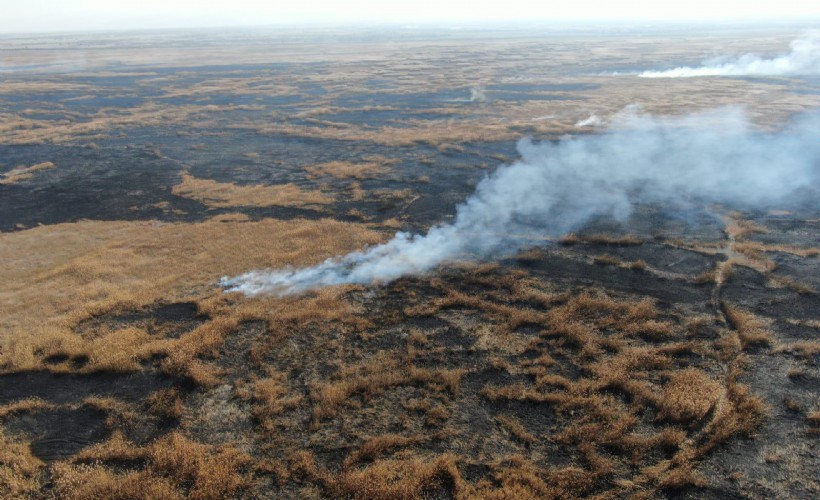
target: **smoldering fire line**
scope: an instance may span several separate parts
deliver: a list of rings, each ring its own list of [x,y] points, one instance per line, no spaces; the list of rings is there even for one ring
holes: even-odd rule
[[[399,233],[386,243],[326,261],[316,266],[298,269],[256,270],[234,277],[224,277],[220,283],[228,291],[253,295],[266,294],[289,295],[328,285],[384,283],[403,276],[425,273],[448,261],[467,256],[486,258],[508,254],[521,248],[523,240],[510,236],[526,232],[555,236],[575,230],[595,216],[607,215],[622,221],[629,216],[635,202],[660,202],[672,209],[690,208],[695,199],[702,203],[722,202],[736,207],[759,206],[793,199],[797,193],[818,188],[820,149],[820,114],[803,114],[776,132],[762,132],[751,125],[740,108],[723,108],[710,112],[674,118],[658,118],[627,111],[614,118],[603,133],[539,143],[526,139],[518,142],[519,160],[499,168],[483,179],[469,198],[459,205],[453,223],[436,225],[425,234]]]

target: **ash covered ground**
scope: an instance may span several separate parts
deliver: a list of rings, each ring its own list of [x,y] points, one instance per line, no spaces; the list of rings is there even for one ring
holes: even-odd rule
[[[225,293],[218,280],[253,270],[307,266],[389,241],[397,230],[420,233],[455,220],[457,208],[486,176],[519,159],[516,143],[525,136],[542,143],[607,133],[605,124],[632,105],[653,116],[679,116],[726,107],[742,107],[756,129],[777,132],[793,117],[820,106],[820,80],[810,76],[713,76],[662,80],[638,78],[641,71],[695,65],[717,44],[728,49],[777,55],[800,32],[756,27],[704,31],[694,38],[672,28],[622,32],[419,30],[295,33],[258,31],[3,38],[0,80],[0,496],[42,498],[328,498],[542,498],[593,495],[662,498],[815,497],[820,466],[820,341],[820,208],[809,192],[777,203],[733,205],[695,197],[685,210],[656,199],[639,200],[624,219],[598,213],[563,235],[532,228],[517,251],[449,260],[431,271],[379,284],[330,286],[287,297]]]

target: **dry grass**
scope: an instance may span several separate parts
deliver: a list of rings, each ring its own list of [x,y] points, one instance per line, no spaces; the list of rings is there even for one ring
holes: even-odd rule
[[[812,360],[816,355],[820,354],[820,341],[801,341],[782,345],[778,349],[778,351],[791,353],[807,360]]]
[[[538,439],[535,435],[531,433],[516,419],[512,417],[502,415],[495,418],[509,434],[521,442],[527,444],[534,444]]]
[[[769,328],[770,322],[759,317],[749,311],[727,304],[723,304],[723,310],[727,319],[731,325],[737,332],[743,349],[755,346],[767,346],[771,344],[773,335]]]
[[[0,427],[0,496],[7,498],[30,498],[37,494],[40,489],[39,474],[44,463],[33,455],[27,443],[22,443],[7,436]]]
[[[146,400],[146,404],[148,411],[155,415],[167,418],[176,419],[180,419],[184,413],[184,406],[180,392],[175,388],[168,388],[170,389],[161,390],[154,393]]]
[[[723,387],[702,371],[694,368],[688,368],[674,373],[664,389],[663,395],[660,399],[660,410],[658,418],[681,422],[698,421],[704,418],[715,406],[724,393]]]
[[[613,266],[619,266],[623,262],[618,258],[608,254],[604,254],[602,255],[598,255],[593,258],[593,263],[598,265]]]
[[[37,398],[30,398],[17,401],[4,405],[0,406],[0,421],[10,416],[20,413],[26,413],[44,409],[49,409],[54,408],[54,405]]]
[[[770,278],[776,285],[784,287],[793,291],[799,294],[808,295],[818,293],[815,289],[809,285],[798,281],[792,278],[783,276],[771,276]]]
[[[333,381],[314,386],[311,392],[311,398],[314,404],[313,409],[314,425],[318,425],[323,419],[335,416],[341,407],[354,395],[359,395],[366,400],[372,399],[391,387],[413,384],[427,385],[433,388],[453,394],[458,393],[460,381],[464,374],[465,370],[432,370],[417,368],[400,357],[381,351],[367,361],[356,365],[343,367]]]
[[[817,248],[798,247],[794,246],[786,245],[766,244],[754,241],[745,241],[733,244],[734,249],[752,257],[759,257],[768,252],[779,252],[794,255],[801,257],[808,258],[816,257],[820,252]]]
[[[635,271],[643,271],[647,269],[648,265],[644,260],[640,259],[639,260],[633,261],[628,264],[628,268]]]
[[[532,339],[527,348],[532,354],[516,365],[505,363],[505,370],[530,376],[531,383],[486,384],[480,394],[491,401],[519,401],[527,404],[548,405],[555,413],[559,428],[547,434],[529,433],[519,422],[501,417],[498,421],[512,439],[536,448],[540,439],[550,439],[576,452],[585,465],[585,478],[570,487],[527,490],[516,492],[520,496],[543,497],[551,494],[579,496],[598,478],[615,478],[616,491],[659,488],[673,489],[705,484],[696,470],[697,462],[714,447],[735,435],[753,432],[766,413],[765,405],[736,380],[738,368],[724,383],[700,368],[679,366],[674,358],[680,354],[708,354],[711,348],[698,342],[677,340],[683,336],[683,328],[666,319],[651,300],[617,299],[600,290],[592,290],[569,297],[552,295],[550,310],[533,316],[545,327],[539,339]],[[521,313],[504,302],[520,300],[517,294],[486,292],[482,299],[450,291],[437,305],[446,307],[467,306],[504,321]],[[564,365],[569,358],[582,374],[575,380],[555,373],[555,367]],[[639,421],[649,408],[654,408],[656,432],[647,434]],[[674,459],[654,462],[652,457],[661,450],[674,453]],[[627,471],[641,463],[642,473],[631,477]],[[690,439],[696,432],[703,432],[696,447]],[[496,285],[504,289],[505,278],[493,276]],[[739,349],[726,354],[730,362],[739,354]],[[560,354],[562,361],[556,361],[555,355]],[[748,322],[747,329],[757,325]],[[512,490],[502,489],[509,496]]]
[[[431,460],[417,459],[395,460],[380,460],[364,468],[345,471],[336,476],[325,479],[326,489],[334,497],[338,498],[408,500],[427,496],[443,485],[450,483],[460,484],[461,480],[452,455],[443,455]]]
[[[385,172],[387,167],[396,163],[396,161],[385,158],[377,157],[363,163],[358,163],[343,161],[336,161],[317,164],[309,166],[305,168],[311,178],[330,177],[336,179],[351,179],[362,180],[374,178]]]
[[[34,176],[34,172],[47,169],[52,169],[57,166],[51,162],[43,162],[27,167],[17,167],[1,175],[0,176],[0,185],[10,185],[21,181],[30,179]]]
[[[172,188],[172,192],[177,195],[197,200],[207,205],[220,208],[247,206],[265,207],[274,206],[305,207],[314,207],[328,204],[334,202],[333,198],[318,191],[306,191],[294,184],[268,185],[239,185],[231,183],[221,183],[216,181],[204,179],[198,179],[184,172],[181,182]]]
[[[806,320],[790,318],[786,320],[789,324],[800,326],[804,326],[816,329],[820,329],[820,320]]]
[[[351,315],[332,289],[317,295],[286,301],[264,298],[249,300],[225,297],[215,284],[221,275],[234,275],[251,269],[309,264],[381,241],[381,235],[358,225],[325,220],[315,221],[267,221],[228,223],[209,221],[198,224],[167,224],[152,222],[85,222],[57,225],[0,235],[0,279],[3,283],[2,304],[4,313],[0,319],[0,366],[5,371],[43,368],[43,360],[53,355],[86,356],[90,359],[85,371],[104,370],[129,371],[137,368],[137,362],[156,354],[169,356],[168,368],[189,366],[205,377],[205,367],[193,363],[195,356],[215,350],[228,332],[244,319],[254,318],[292,321],[315,314],[315,320]],[[92,339],[74,332],[78,324],[94,315],[143,307],[159,300],[179,300],[185,297],[200,301],[213,320],[175,340],[133,329],[110,331]]]
[[[816,410],[808,413],[806,417],[807,421],[810,426],[810,432],[815,433],[820,433],[820,410]]]
[[[52,472],[55,493],[61,498],[81,500],[103,498],[193,498],[214,500],[235,496],[250,485],[250,478],[246,470],[251,461],[250,457],[231,447],[217,447],[200,444],[190,440],[178,433],[173,433],[146,447],[140,447],[128,442],[119,434],[114,434],[109,440],[83,452],[70,463],[63,462],[55,465]],[[145,460],[145,466],[139,470],[121,472],[104,464],[133,460]]]
[[[752,221],[741,219],[739,214],[731,214],[723,218],[725,225],[725,231],[730,238],[736,241],[742,240],[753,234],[763,234],[768,233],[768,229]]]
[[[304,399],[301,394],[292,394],[287,384],[286,375],[272,372],[269,377],[253,381],[251,389],[252,398],[255,404],[253,410],[254,416],[260,424],[260,429],[270,435],[274,435],[277,427],[277,417],[288,411],[298,407]]]
[[[714,270],[709,270],[711,271],[706,271],[695,276],[692,283],[699,284],[712,284],[717,283],[718,279],[718,271]]]
[[[580,235],[573,233],[559,238],[559,243],[566,246],[578,244],[585,244],[611,246],[636,246],[644,244],[644,240],[636,236],[631,235],[619,236],[615,236],[604,234]]]
[[[348,467],[359,462],[372,461],[394,451],[415,445],[427,439],[419,435],[409,436],[405,436],[397,434],[386,434],[366,439],[359,450],[350,454],[345,460],[345,466]]]

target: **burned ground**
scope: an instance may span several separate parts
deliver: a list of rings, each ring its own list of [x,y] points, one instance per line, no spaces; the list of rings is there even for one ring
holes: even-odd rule
[[[224,294],[218,278],[256,269],[307,265],[387,240],[397,230],[423,231],[453,218],[455,208],[494,167],[516,159],[515,141],[526,134],[543,141],[592,131],[575,124],[593,113],[605,117],[636,101],[655,113],[674,113],[721,104],[746,104],[759,125],[771,128],[787,115],[817,105],[816,82],[809,79],[710,79],[663,84],[601,73],[694,62],[706,40],[613,41],[605,36],[541,38],[495,35],[483,43],[425,33],[390,43],[346,37],[345,43],[259,44],[250,38],[207,48],[179,33],[175,51],[125,38],[117,49],[99,47],[82,71],[47,70],[62,49],[54,40],[2,40],[15,58],[44,58],[45,68],[3,72],[0,94],[0,496],[43,498],[304,498],[540,498],[589,496],[646,498],[811,497],[818,494],[820,276],[817,203],[734,211],[735,207],[697,206],[684,213],[661,205],[639,205],[625,224],[602,217],[557,240],[530,233],[528,249],[493,261],[451,263],[427,274],[378,285],[333,287],[284,298]]]

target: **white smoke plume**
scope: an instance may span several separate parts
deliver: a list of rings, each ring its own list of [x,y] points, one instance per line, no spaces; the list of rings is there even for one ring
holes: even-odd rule
[[[583,127],[592,126],[597,127],[603,125],[603,120],[595,114],[592,114],[587,118],[579,121],[575,123],[575,127],[579,127],[579,128]]]
[[[483,88],[479,87],[474,87],[470,89],[470,95],[469,102],[482,102],[482,103],[487,101],[487,97],[485,92]]]
[[[802,38],[790,42],[790,52],[771,59],[766,59],[754,54],[745,54],[732,60],[721,58],[705,61],[701,67],[682,67],[661,71],[646,71],[637,75],[646,78],[675,78],[705,76],[751,76],[755,75],[764,76],[820,75],[820,31],[812,31]]]
[[[820,115],[803,115],[776,133],[761,132],[749,124],[741,110],[732,108],[672,119],[660,119],[628,112],[614,119],[604,134],[564,138],[555,142],[519,141],[520,159],[483,178],[472,195],[458,207],[454,222],[433,227],[426,235],[398,233],[390,242],[333,259],[309,268],[254,271],[220,281],[225,289],[250,295],[265,294],[290,295],[321,286],[348,283],[363,284],[385,282],[407,275],[423,273],[455,258],[496,256],[511,252],[540,237],[558,235],[577,229],[597,215],[608,215],[623,220],[630,215],[634,202],[662,202],[671,208],[700,203],[722,202],[739,206],[758,206],[783,200],[799,191],[819,186],[820,140]],[[521,234],[533,235],[531,240],[521,239]]]

